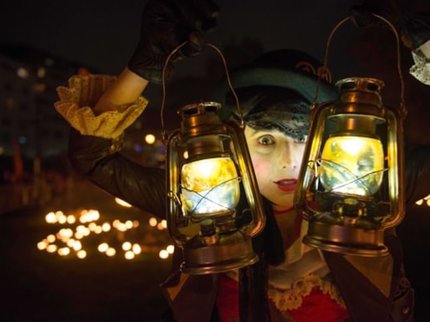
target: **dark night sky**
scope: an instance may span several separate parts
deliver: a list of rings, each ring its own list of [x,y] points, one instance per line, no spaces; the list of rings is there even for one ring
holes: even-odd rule
[[[89,64],[104,72],[117,73],[122,69],[132,52],[139,35],[139,19],[144,0],[128,0],[114,1],[110,0],[72,1],[45,0],[35,1],[13,0],[15,1],[2,1],[0,5],[0,43],[16,42],[41,48],[69,59]],[[300,48],[321,58],[323,51],[323,47],[330,30],[339,19],[345,15],[349,7],[357,1],[347,0],[314,1],[309,0],[295,1],[271,0],[262,1],[254,0],[239,1],[223,0],[217,2],[221,9],[218,27],[209,37],[211,42],[217,45],[238,42],[248,38],[261,42],[266,50],[284,47]]]
[[[45,50],[55,55],[90,66],[97,72],[116,74],[122,70],[132,53],[139,36],[140,14],[145,1],[139,0],[85,0],[71,1],[49,0],[31,1],[15,0],[0,2],[0,44],[16,43],[31,46]],[[293,48],[305,51],[322,60],[328,35],[337,22],[347,15],[349,8],[361,0],[306,0],[296,1],[274,0],[217,0],[221,10],[218,25],[215,31],[208,35],[208,41],[220,47],[227,45],[242,44],[247,41],[253,43],[259,43],[264,51],[280,48]],[[356,35],[360,32],[349,22],[340,28],[333,39],[328,66],[333,70],[335,79],[352,76],[371,76],[384,79],[387,84],[385,92],[392,96],[388,98],[389,105],[398,102],[398,77],[395,71],[395,61],[385,58],[388,52],[391,57],[395,57],[395,50],[384,48],[384,42],[392,47],[395,42],[392,35],[384,35],[382,40],[371,33],[366,41]],[[427,86],[420,86],[415,92],[416,82],[407,75],[407,89],[414,89],[408,96],[413,97],[415,101],[410,104],[409,110],[418,109],[420,113],[410,113],[408,120],[412,135],[419,141],[423,134],[417,129],[429,128],[430,110],[423,103],[429,99],[430,91]],[[177,66],[176,70],[195,73],[197,69],[189,68],[187,63]],[[410,60],[410,53],[403,48],[404,60]],[[425,3],[429,0],[415,0],[406,3]],[[421,95],[425,95],[423,99],[417,100]]]

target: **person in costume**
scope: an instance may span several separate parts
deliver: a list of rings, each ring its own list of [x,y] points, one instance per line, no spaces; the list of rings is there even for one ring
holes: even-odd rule
[[[310,106],[314,99],[317,80],[321,79],[319,101],[335,100],[338,91],[330,83],[329,72],[314,58],[300,51],[283,49],[267,53],[248,65],[231,72],[232,81],[240,100],[246,125],[245,133],[260,191],[264,199],[267,219],[265,229],[253,242],[260,259],[256,264],[224,274],[192,276],[180,272],[181,254],[176,251],[172,273],[162,285],[172,308],[171,316],[165,318],[174,321],[246,321],[253,322],[278,321],[413,321],[413,293],[402,267],[401,245],[393,229],[386,232],[385,242],[390,252],[389,256],[374,258],[351,256],[317,250],[303,244],[300,239],[306,231],[306,223],[293,210],[293,194],[302,159],[310,117]],[[144,167],[127,159],[120,153],[122,134],[143,112],[148,102],[141,94],[149,82],[160,83],[163,64],[168,54],[185,40],[190,44],[174,58],[174,62],[199,53],[202,47],[202,34],[216,25],[217,6],[212,1],[164,1],[154,0],[148,2],[143,11],[141,39],[127,68],[117,77],[98,75],[72,76],[67,87],[58,87],[60,100],[55,104],[56,109],[72,126],[69,150],[72,165],[99,187],[139,208],[164,218],[166,193],[164,169]],[[408,203],[421,198],[430,192],[424,185],[430,177],[430,152],[427,146],[409,153],[407,186]],[[230,108],[231,98],[225,94],[226,109]],[[168,74],[174,69],[170,64]]]

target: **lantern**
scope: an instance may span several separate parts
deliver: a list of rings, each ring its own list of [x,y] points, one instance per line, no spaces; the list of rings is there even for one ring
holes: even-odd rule
[[[340,93],[339,100],[315,107],[304,157],[305,162],[302,166],[295,200],[297,208],[309,222],[308,234],[303,238],[306,244],[330,251],[368,256],[376,256],[386,254],[388,249],[384,244],[384,230],[399,224],[404,215],[403,170],[403,132],[401,114],[396,110],[383,105],[380,92],[384,82],[373,78],[346,78],[336,83]]]
[[[181,128],[175,131],[169,136],[167,144],[167,191],[168,227],[170,234],[178,246],[183,249],[184,261],[181,269],[188,274],[201,274],[218,273],[240,268],[254,263],[259,259],[253,250],[251,238],[260,232],[264,226],[265,220],[262,204],[245,139],[243,125],[234,119],[223,123],[218,115],[221,105],[216,102],[202,102],[187,105],[178,111],[181,116]],[[246,195],[247,205],[241,206],[243,199]]]

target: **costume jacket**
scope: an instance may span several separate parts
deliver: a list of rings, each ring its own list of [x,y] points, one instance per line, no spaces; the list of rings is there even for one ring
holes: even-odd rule
[[[86,176],[96,185],[133,205],[161,218],[165,218],[166,202],[166,193],[165,170],[156,168],[145,167],[126,158],[120,153],[121,147],[120,140],[115,139],[139,116],[146,106],[146,101],[141,97],[135,105],[118,107],[119,113],[106,112],[98,116],[94,115],[89,106],[93,106],[103,91],[114,82],[115,78],[91,76],[86,78],[72,77],[69,81],[69,88],[63,87],[57,88],[61,101],[56,103],[55,107],[69,122],[75,128],[81,129],[80,133],[72,128],[69,145],[69,158],[75,169]],[[401,246],[394,230],[387,230],[385,236],[385,243],[389,248],[390,256],[374,258],[351,256],[327,252],[323,253],[335,285],[339,290],[349,312],[351,320],[356,322],[367,321],[413,321],[413,292],[403,272]],[[282,263],[284,251],[280,231],[269,204],[265,202],[267,219],[264,231],[254,239],[254,247],[261,261],[240,270],[240,307],[241,321],[254,322],[270,321],[267,305],[267,266]],[[218,279],[217,275],[191,276],[180,273],[181,253],[177,250],[174,256],[172,273],[163,285],[166,295],[170,302],[175,319],[179,322],[195,321],[199,322],[216,321],[216,312],[215,308]],[[406,171],[405,178],[407,203],[411,203],[429,194],[430,168],[430,146],[420,146],[406,152]]]
[[[403,272],[401,246],[394,229],[385,232],[385,242],[391,254],[386,260],[324,252],[324,256],[334,281],[341,293],[349,312],[352,321],[413,321],[413,292]],[[161,218],[165,218],[166,198],[165,173],[163,169],[145,167],[133,162],[121,155],[119,146],[113,140],[80,134],[72,129],[69,147],[71,164],[81,173],[85,174],[93,183],[112,194]],[[173,271],[163,286],[177,321],[213,321],[217,286],[217,275],[189,276],[181,273],[178,268],[181,261],[181,253],[175,253]],[[265,264],[277,261],[277,245],[276,236],[280,234],[271,213],[271,207],[266,207],[268,219],[262,237],[256,239],[254,245],[261,259],[259,263],[242,269],[240,273],[240,304],[242,321],[257,322],[271,321],[265,308],[265,282],[261,277],[265,275]],[[430,148],[425,146],[412,149],[406,153],[406,194],[408,202],[416,201],[429,193],[427,184],[430,179]],[[270,241],[264,241],[264,235],[272,236]]]

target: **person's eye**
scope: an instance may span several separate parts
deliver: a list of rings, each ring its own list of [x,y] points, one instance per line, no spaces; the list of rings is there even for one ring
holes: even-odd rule
[[[262,145],[271,145],[275,143],[275,140],[273,136],[269,135],[264,135],[258,138],[258,143]]]
[[[301,137],[297,139],[295,139],[296,144],[297,143],[306,143],[307,141],[307,135]]]

